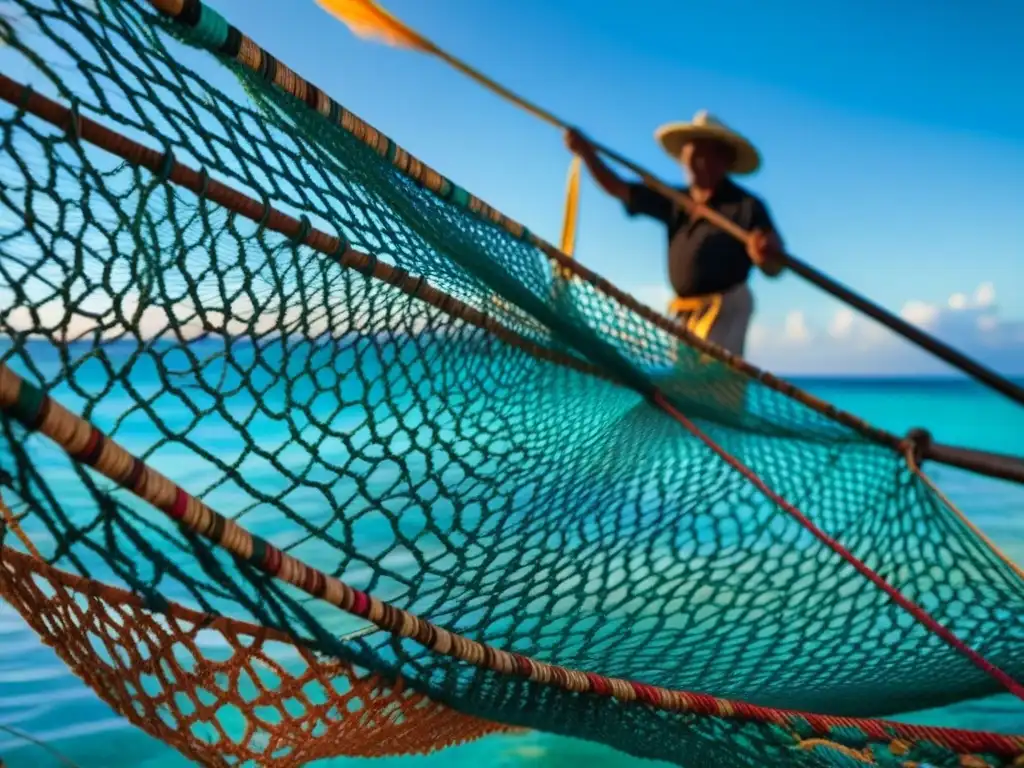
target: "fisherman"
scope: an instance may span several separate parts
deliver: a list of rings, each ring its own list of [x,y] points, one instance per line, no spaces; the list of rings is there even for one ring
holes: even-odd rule
[[[598,155],[596,148],[579,132],[571,129],[566,135],[566,146],[584,162],[597,183],[611,196],[621,200],[630,216],[644,215],[665,223],[668,235],[668,273],[676,297],[668,310],[692,332],[742,357],[754,304],[747,282],[753,264],[773,278],[782,271],[782,244],[765,204],[756,196],[733,182],[728,176],[751,174],[760,166],[760,155],[751,142],[702,110],[689,123],[670,123],[657,129],[655,136],[667,153],[681,163],[691,184],[680,190],[753,234],[745,245],[702,217],[692,218],[676,202],[641,183],[623,181]]]

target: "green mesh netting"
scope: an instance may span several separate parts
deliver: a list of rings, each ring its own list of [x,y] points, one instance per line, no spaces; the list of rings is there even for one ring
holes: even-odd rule
[[[3,5],[2,71],[123,134],[331,233],[482,311],[533,343],[601,366],[619,385],[538,357],[353,270],[5,105],[0,110],[0,360],[218,511],[314,566],[454,632],[552,664],[766,705],[848,715],[878,715],[938,705],[998,691],[996,683],[923,628],[643,395],[659,382],[705,432],[887,580],[1011,676],[1024,677],[1024,585],[912,474],[898,454],[697,353],[582,280],[556,281],[547,257],[534,247],[415,184],[362,142],[240,66],[178,39],[188,33],[136,1],[14,0]],[[135,591],[156,611],[167,601],[284,630],[314,649],[405,680],[438,701],[491,720],[579,736],[689,766],[824,760],[813,750],[798,753],[770,726],[672,713],[559,691],[438,656],[288,589],[164,520],[134,498],[6,418],[0,420],[3,497],[48,561],[68,571]]]

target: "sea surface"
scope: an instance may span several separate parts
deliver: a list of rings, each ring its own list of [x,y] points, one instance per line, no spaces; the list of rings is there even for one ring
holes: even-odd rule
[[[0,756],[8,768],[44,768],[68,764],[21,737],[24,733],[48,745],[79,766],[94,768],[168,768],[190,764],[172,750],[134,729],[112,712],[64,667],[51,650],[43,646],[10,607],[0,603]],[[918,426],[928,427],[938,441],[1024,456],[1024,410],[966,380],[861,380],[792,379],[809,391],[897,434]],[[439,766],[500,766],[505,768],[587,764],[591,768],[634,765],[637,761],[606,747],[538,733],[517,736],[493,737],[424,757],[374,760],[373,766],[419,768]],[[945,467],[927,466],[931,475],[968,516],[1016,562],[1024,564],[1024,488],[1004,482],[986,479]],[[1024,733],[1024,709],[1007,696],[998,696],[949,709],[910,714],[900,719],[915,722]],[[347,759],[318,762],[317,767],[369,765],[365,760]]]

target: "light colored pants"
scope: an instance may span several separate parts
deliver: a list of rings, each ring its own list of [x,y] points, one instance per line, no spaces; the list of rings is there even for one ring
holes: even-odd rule
[[[692,300],[698,303],[706,303],[702,309],[675,312],[679,321],[685,323],[690,330],[736,355],[743,357],[747,332],[751,321],[754,309],[754,299],[748,285],[745,282],[721,294],[721,299],[716,315],[707,315],[708,312],[714,313],[711,297],[706,300],[702,297]],[[686,298],[673,303],[673,307],[681,306],[692,301]],[[709,329],[703,319],[712,321]]]
[[[744,355],[746,336],[754,310],[754,298],[747,284],[743,283],[720,295],[676,299],[669,309],[690,332],[740,357]],[[687,354],[683,370],[667,378],[659,384],[676,402],[685,407],[713,408],[723,423],[733,423],[737,419],[742,420],[745,411],[749,380],[745,376],[728,374],[722,366],[706,364],[713,360],[709,355],[699,355],[696,359],[705,365],[694,365],[695,358]]]

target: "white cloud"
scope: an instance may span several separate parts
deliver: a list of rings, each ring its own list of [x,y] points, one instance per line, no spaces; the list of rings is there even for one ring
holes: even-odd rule
[[[949,366],[911,344],[880,324],[841,305],[830,318],[809,319],[799,310],[788,312],[781,328],[758,324],[748,333],[748,348],[753,362],[768,369],[790,374],[811,373],[843,373],[942,374],[951,372]],[[929,302],[917,299],[905,302],[899,313],[902,318],[987,366],[1013,375],[1024,374],[1024,320],[1004,317],[996,304],[996,287],[991,283],[983,283],[975,290],[955,293],[944,301]],[[823,328],[828,335],[818,342],[817,328]]]
[[[846,307],[841,307],[834,315],[828,327],[828,334],[835,338],[843,338],[848,336],[853,329],[856,318],[855,313],[850,309]]]
[[[924,328],[929,328],[935,323],[941,310],[938,306],[920,301],[913,300],[906,303],[901,310],[900,315],[903,319],[912,324]],[[950,299],[950,306],[956,308],[954,304],[954,300],[964,298],[962,294],[954,294]]]
[[[900,314],[905,320],[926,329],[934,329],[940,326],[948,326],[959,319],[972,321],[977,328],[984,331],[992,331],[999,327],[1000,321],[996,311],[996,291],[992,282],[984,282],[970,295],[963,292],[954,293],[948,299],[946,307],[918,300],[908,301],[903,307]]]
[[[974,300],[977,307],[989,307],[995,304],[996,295],[994,285],[990,282],[986,282],[979,286],[974,295]]]
[[[803,312],[799,310],[792,310],[786,316],[784,329],[786,338],[796,342],[803,342],[807,341],[812,337]]]
[[[963,309],[967,306],[968,302],[966,295],[962,293],[955,293],[949,297],[948,306],[952,309],[956,310]]]
[[[995,306],[996,296],[995,286],[990,282],[986,282],[979,285],[971,296],[963,292],[958,292],[951,295],[948,300],[948,307],[953,310],[980,309]]]

